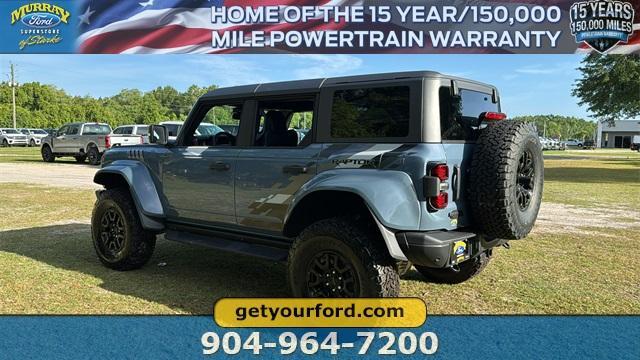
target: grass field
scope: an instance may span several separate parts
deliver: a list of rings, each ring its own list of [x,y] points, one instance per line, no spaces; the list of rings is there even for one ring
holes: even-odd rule
[[[430,314],[640,314],[640,253],[637,249],[640,241],[640,154],[629,151],[596,151],[545,152],[545,187],[543,208],[534,231],[526,240],[511,242],[511,250],[497,249],[491,263],[481,275],[466,283],[451,286],[426,283],[412,270],[402,281],[402,295],[422,297],[427,302]],[[123,273],[108,270],[99,263],[93,252],[88,223],[94,199],[93,191],[19,184],[0,184],[0,313],[7,314],[198,314],[211,313],[213,301],[221,297],[287,297],[284,265],[160,240],[151,262],[141,270]],[[37,149],[0,149],[0,161],[16,163],[38,157]]]

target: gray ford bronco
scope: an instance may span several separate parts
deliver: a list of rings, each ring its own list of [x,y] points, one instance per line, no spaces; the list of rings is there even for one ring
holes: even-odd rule
[[[259,84],[216,89],[198,99],[175,141],[168,141],[165,127],[151,126],[151,145],[112,148],[104,154],[102,166],[93,180],[106,188],[98,193],[92,219],[93,242],[100,261],[110,269],[127,270],[141,267],[151,258],[157,235],[164,232],[166,239],[238,253],[288,262],[288,281],[293,297],[382,297],[399,295],[399,276],[411,263],[428,282],[460,283],[476,275],[488,264],[494,247],[525,237],[533,227],[540,206],[543,183],[543,162],[536,128],[523,122],[504,120],[496,87],[434,72],[407,72]],[[195,131],[201,122],[239,126],[237,135],[222,131],[202,135]]]

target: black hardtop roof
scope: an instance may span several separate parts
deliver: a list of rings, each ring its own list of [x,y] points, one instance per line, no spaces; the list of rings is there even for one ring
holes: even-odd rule
[[[275,93],[290,92],[294,93],[315,92],[321,88],[328,85],[345,84],[363,82],[405,79],[432,78],[441,78],[471,82],[492,88],[493,86],[472,80],[457,77],[443,74],[433,71],[409,71],[407,72],[400,72],[384,73],[325,78],[276,82],[236,86],[219,88],[209,92],[202,96],[202,99],[210,99],[222,97],[236,97],[250,95],[267,95],[271,93]]]

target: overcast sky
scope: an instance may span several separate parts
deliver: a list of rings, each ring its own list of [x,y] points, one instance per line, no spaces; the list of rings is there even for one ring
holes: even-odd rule
[[[577,105],[577,99],[570,95],[572,85],[580,73],[576,70],[583,56],[577,55],[359,55],[260,55],[0,55],[1,76],[6,80],[10,61],[16,65],[18,82],[36,81],[54,85],[74,95],[110,96],[125,88],[137,88],[144,91],[150,90],[158,86],[170,85],[182,91],[192,84],[203,86],[214,84],[221,86],[239,85],[252,83],[369,73],[414,70],[432,70],[494,84],[499,88],[502,98],[503,109],[509,116],[536,114],[555,114],[588,118],[588,110]]]

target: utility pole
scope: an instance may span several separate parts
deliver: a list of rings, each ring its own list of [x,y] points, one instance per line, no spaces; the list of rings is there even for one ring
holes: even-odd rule
[[[13,124],[13,128],[17,128],[16,119],[16,108],[15,91],[18,84],[15,80],[14,64],[10,62],[10,84],[9,84],[12,90],[12,112]]]

